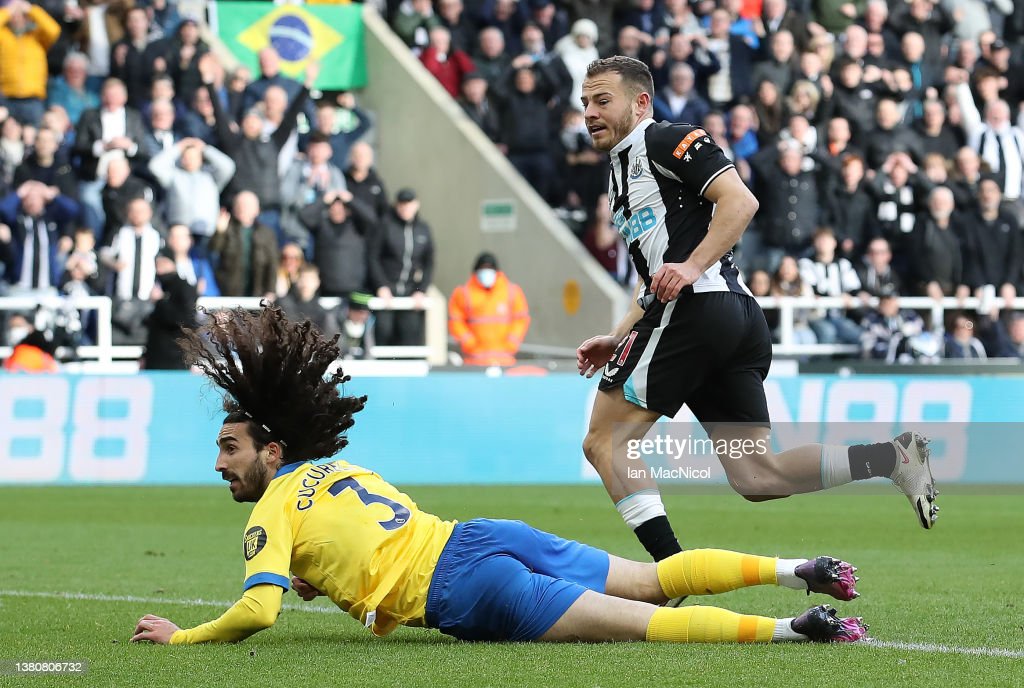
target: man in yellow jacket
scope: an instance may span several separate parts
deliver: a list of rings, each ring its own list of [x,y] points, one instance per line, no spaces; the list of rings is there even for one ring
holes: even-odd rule
[[[516,364],[515,356],[527,331],[530,320],[527,302],[521,288],[512,282],[499,270],[495,256],[489,253],[482,253],[475,262],[473,274],[467,282],[454,290],[449,301],[449,332],[461,345],[465,363],[469,365],[492,366],[490,365],[509,366]]]
[[[47,52],[60,36],[60,25],[41,7],[22,0],[12,0],[6,7],[0,8],[0,92],[5,98],[7,108],[15,118],[24,123],[38,126],[44,111],[43,103],[46,99],[48,70]]]

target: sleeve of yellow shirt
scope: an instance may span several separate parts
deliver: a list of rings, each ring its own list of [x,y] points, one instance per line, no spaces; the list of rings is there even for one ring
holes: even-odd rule
[[[61,28],[57,21],[52,18],[43,8],[37,5],[32,5],[27,13],[28,17],[35,25],[35,33],[37,38],[44,48],[49,49],[52,45],[59,37],[61,32]]]
[[[260,584],[247,589],[242,598],[217,619],[193,628],[178,630],[171,637],[170,644],[192,644],[210,642],[237,642],[273,625],[276,620],[282,606],[283,589],[276,584]]]

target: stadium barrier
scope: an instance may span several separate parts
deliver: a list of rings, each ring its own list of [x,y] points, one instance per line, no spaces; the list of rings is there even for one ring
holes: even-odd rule
[[[393,481],[406,484],[591,483],[597,478],[580,451],[598,381],[564,373],[533,377],[491,377],[482,372],[435,372],[419,377],[356,377],[344,387],[347,394],[368,395],[367,409],[358,414],[342,459],[371,467]],[[0,375],[0,484],[222,484],[213,469],[216,451],[213,445],[222,417],[218,394],[203,377],[184,372],[152,372],[133,375]],[[774,430],[785,447],[799,441],[849,442],[893,435],[912,427],[933,436],[933,469],[939,482],[1024,484],[1024,461],[1009,448],[1024,444],[1024,386],[1019,378],[987,376],[772,376],[765,385]],[[709,455],[710,483],[724,483],[720,463]],[[675,434],[690,432],[685,407],[671,426]]]
[[[143,354],[143,346],[113,345],[111,318],[113,302],[111,298],[104,296],[78,297],[61,297],[56,295],[0,297],[0,312],[7,311],[31,312],[40,307],[53,310],[68,309],[97,311],[96,345],[77,346],[73,352],[75,358],[96,363],[109,368],[115,361],[138,360]],[[432,287],[428,292],[425,304],[425,344],[421,346],[373,346],[369,353],[372,358],[418,359],[438,366],[447,362],[447,305],[442,294]],[[201,297],[196,305],[209,309],[240,307],[250,310],[259,309],[262,298],[257,297]],[[412,297],[396,297],[386,301],[378,297],[372,297],[368,304],[371,311],[392,310],[414,310],[416,306]],[[336,308],[342,300],[336,297],[323,297],[318,300],[324,308]],[[10,355],[12,347],[0,346],[0,360]]]
[[[764,310],[778,310],[780,315],[778,331],[779,339],[773,350],[776,355],[795,356],[826,355],[848,353],[859,353],[862,349],[857,345],[829,344],[799,345],[794,343],[794,333],[795,312],[802,309],[845,308],[848,300],[842,297],[757,297],[758,302]],[[974,297],[963,299],[948,297],[939,300],[928,297],[899,297],[900,308],[929,313],[925,323],[930,325],[930,329],[940,331],[944,329],[946,311],[973,310],[992,307],[1002,309],[1008,305],[1000,297],[985,301]],[[878,298],[873,297],[864,302],[854,298],[856,307],[877,307]],[[1012,310],[1024,310],[1024,297],[1017,297],[1008,307]]]
[[[50,296],[0,297],[0,311],[30,311],[39,306],[52,309],[71,307],[80,310],[96,310],[98,315],[96,344],[76,347],[75,357],[84,361],[95,361],[100,367],[84,368],[88,372],[110,371],[114,361],[138,360],[144,351],[140,346],[112,346],[111,324],[112,300],[101,296],[69,298]],[[854,344],[821,344],[803,345],[794,343],[793,335],[796,311],[803,309],[844,308],[846,300],[841,297],[758,297],[757,301],[764,310],[778,310],[780,315],[779,338],[773,349],[776,356],[857,355],[862,348]],[[421,360],[435,366],[448,363],[447,305],[443,296],[434,286],[430,288],[425,311],[426,323],[426,341],[424,346],[397,347],[375,346],[370,353],[372,358]],[[952,297],[936,300],[929,297],[900,297],[900,307],[927,312],[933,329],[941,330],[947,310],[973,310],[984,306],[1007,307],[1000,297],[984,303],[975,297],[960,300]],[[260,298],[205,297],[198,300],[200,306],[212,309],[235,307],[254,309],[259,308]],[[574,348],[525,343],[522,348],[524,354],[538,358],[575,358]],[[375,297],[369,301],[371,310],[407,310],[415,308],[412,298],[394,298],[387,302]],[[336,307],[341,299],[325,297],[319,301],[326,308]],[[1019,297],[1008,307],[1014,310],[1024,310],[1024,297]],[[10,355],[11,348],[0,346],[0,359]],[[858,305],[876,306],[878,299],[873,298],[864,303],[856,301]]]

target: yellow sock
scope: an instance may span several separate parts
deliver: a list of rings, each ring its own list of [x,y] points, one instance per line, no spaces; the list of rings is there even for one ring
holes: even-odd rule
[[[715,594],[753,585],[777,584],[775,558],[752,555],[723,550],[709,549],[685,550],[657,563],[658,576],[663,591],[668,598],[690,595]]]
[[[693,606],[674,608],[658,608],[650,620],[646,635],[647,641],[693,643],[755,642],[766,643],[771,642],[776,623],[775,619],[757,616],[739,614],[715,607]]]

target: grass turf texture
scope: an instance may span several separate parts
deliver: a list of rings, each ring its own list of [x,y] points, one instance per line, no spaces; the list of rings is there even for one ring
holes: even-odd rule
[[[0,685],[179,686],[340,685],[389,686],[560,686],[746,685],[763,687],[826,682],[830,685],[1024,685],[1024,660],[853,646],[777,645],[682,646],[663,644],[541,645],[459,643],[432,630],[402,629],[385,639],[376,639],[343,613],[283,612],[275,626],[238,645],[170,648],[127,643],[137,618],[152,612],[188,627],[216,617],[222,609],[179,604],[33,598],[0,595],[0,659],[29,661],[89,659],[87,676],[0,677]],[[753,505],[733,495],[667,495],[666,506],[685,547],[717,547],[781,556],[837,555],[860,567],[862,599],[837,605],[844,614],[864,616],[878,640],[1024,650],[1019,581],[1024,559],[1018,538],[1024,527],[1021,495],[943,493],[943,516],[934,532],[922,532],[900,495],[806,496]],[[0,488],[0,528],[3,535],[0,589],[226,601],[238,599],[242,577],[241,534],[251,506],[234,504],[226,488],[68,488]],[[531,525],[641,560],[645,555],[598,487],[423,487],[407,489],[421,507],[449,518],[521,518]],[[706,598],[704,602],[743,612],[789,617],[827,598],[764,586]],[[292,592],[284,602],[302,603]]]

